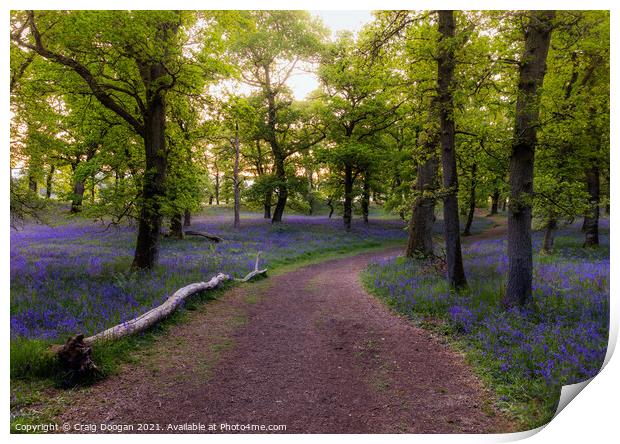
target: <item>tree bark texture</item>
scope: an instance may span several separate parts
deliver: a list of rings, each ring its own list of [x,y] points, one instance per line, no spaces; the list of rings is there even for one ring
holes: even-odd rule
[[[412,215],[409,225],[409,231],[407,247],[405,253],[406,257],[411,257],[422,256],[426,257],[434,255],[433,232],[433,228],[435,220],[435,204],[436,200],[434,196],[438,185],[437,181],[438,161],[435,153],[437,141],[436,137],[430,138],[426,146],[426,150],[429,154],[428,158],[418,165],[417,170],[417,176],[415,188],[416,196],[413,204]]]
[[[344,181],[344,203],[343,218],[344,226],[346,231],[351,231],[352,215],[352,209],[353,187],[353,170],[352,166],[346,162],[344,170],[345,174]]]
[[[267,99],[267,117],[268,141],[272,152],[277,183],[276,192],[277,190],[277,199],[272,218],[272,223],[278,223],[282,221],[283,214],[286,206],[288,195],[287,181],[285,167],[286,154],[278,142],[276,134],[277,115],[276,100],[276,94],[271,88],[270,70],[265,67],[265,84],[268,85],[266,93]]]
[[[141,206],[138,225],[138,233],[132,269],[151,269],[156,263],[158,258],[159,240],[162,218],[160,211],[160,202],[165,194],[165,184],[167,165],[165,138],[166,118],[166,108],[165,93],[157,89],[158,80],[167,75],[165,67],[161,64],[156,63],[147,67],[143,71],[144,82],[147,88],[147,108],[144,118],[144,138],[146,166],[143,183]]]
[[[554,217],[550,219],[545,222],[545,230],[542,249],[542,253],[551,253],[553,249],[554,240],[555,232],[557,228],[557,221]]]
[[[186,227],[191,226],[191,213],[189,209],[185,209],[184,212],[184,221],[183,226]]]
[[[284,159],[281,157],[274,159],[275,165],[275,172],[278,183],[277,188],[277,199],[272,218],[272,223],[277,223],[281,222],[286,205],[288,194],[288,189],[286,183],[286,177],[284,163]]]
[[[531,232],[534,160],[537,139],[537,127],[539,120],[540,89],[544,79],[546,68],[546,60],[551,39],[552,21],[555,15],[555,11],[531,11],[526,33],[525,50],[520,64],[514,133],[510,161],[510,202],[508,206],[508,279],[503,303],[507,308],[526,305],[532,302],[532,255]]]
[[[234,227],[239,229],[240,223],[240,202],[239,189],[240,185],[239,178],[239,157],[240,153],[239,134],[239,129],[237,121],[235,124],[235,137],[234,141],[235,157],[233,172],[234,200]]]
[[[263,206],[264,208],[264,218],[267,219],[271,219],[272,194],[272,193],[271,189],[265,193]]]
[[[81,211],[82,207],[83,198],[85,190],[85,181],[83,178],[75,177],[74,181],[72,193],[72,198],[70,212],[75,214]]]
[[[51,198],[53,182],[53,176],[55,172],[55,166],[50,164],[50,168],[48,173],[46,177],[46,198],[49,199]]]
[[[440,31],[438,66],[438,99],[440,122],[440,142],[442,150],[442,161],[444,196],[444,233],[446,248],[446,259],[448,271],[448,280],[452,288],[459,289],[467,285],[462,259],[458,205],[458,180],[456,160],[455,143],[454,107],[452,93],[455,62],[454,50],[455,23],[453,10],[439,12],[439,33]]]
[[[38,186],[37,182],[35,178],[31,173],[28,178],[28,182],[30,191],[34,193],[37,193],[38,191]]]
[[[92,174],[90,178],[90,201],[91,205],[94,205],[95,201],[96,191],[96,179],[95,174]]]
[[[469,205],[467,217],[465,225],[463,232],[463,236],[471,236],[471,228],[475,212],[476,194],[476,177],[477,165],[473,163],[471,173],[472,175],[470,185]]]
[[[328,206],[330,210],[328,216],[328,217],[330,220],[334,212],[333,199],[331,196],[327,201],[327,206]]]
[[[220,206],[220,174],[219,169],[217,163],[214,163],[215,169],[215,198],[216,205]]]
[[[586,181],[589,198],[590,208],[584,218],[583,231],[585,234],[585,239],[584,246],[587,247],[599,246],[599,228],[600,206],[600,174],[598,165],[595,163],[586,170]]]
[[[366,171],[363,177],[362,196],[361,205],[363,220],[364,224],[368,224],[369,220],[368,218],[369,214],[370,190],[370,172]]]
[[[183,239],[184,235],[182,223],[182,215],[179,213],[175,213],[172,217],[170,223],[170,236],[179,239]]]
[[[498,206],[500,194],[499,189],[496,188],[491,196],[491,204],[490,215],[497,215],[498,213]]]
[[[594,145],[592,150],[592,154],[588,160],[588,166],[585,172],[585,178],[587,190],[589,197],[589,208],[585,215],[582,229],[585,235],[584,247],[595,247],[599,245],[599,229],[600,207],[600,169],[599,165],[600,161],[599,150],[600,142],[601,138],[594,124],[596,111],[595,107],[591,107],[590,112],[592,117],[589,132]]]

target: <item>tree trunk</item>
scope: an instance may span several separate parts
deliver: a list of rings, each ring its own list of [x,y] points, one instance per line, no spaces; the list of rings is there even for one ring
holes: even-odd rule
[[[368,217],[369,215],[370,189],[370,183],[369,172],[365,172],[363,179],[362,199],[361,202],[363,220],[365,224],[369,223]]]
[[[71,206],[70,212],[75,214],[81,211],[82,207],[83,198],[85,190],[85,181],[83,178],[75,177],[74,181]]]
[[[545,227],[545,231],[542,249],[542,252],[548,254],[552,252],[553,248],[554,239],[555,231],[557,228],[557,220],[552,217],[547,220]]]
[[[508,279],[503,303],[507,308],[526,305],[532,302],[532,256],[531,233],[534,157],[537,140],[536,130],[539,119],[539,87],[543,84],[546,68],[546,60],[551,39],[552,21],[555,15],[555,11],[531,11],[530,19],[525,33],[526,37],[525,49],[520,67],[514,132],[510,164],[510,203],[508,209]]]
[[[286,204],[288,195],[288,190],[286,184],[286,176],[284,166],[284,158],[275,158],[275,172],[278,183],[277,188],[277,198],[276,205],[273,212],[272,223],[277,223],[281,222]]]
[[[432,256],[434,252],[433,237],[433,228],[435,220],[434,214],[435,208],[435,200],[434,193],[437,187],[437,177],[438,161],[435,155],[437,139],[433,138],[428,143],[427,147],[430,157],[418,166],[416,183],[415,187],[416,197],[414,201],[411,220],[409,224],[409,233],[407,247],[405,253],[407,257],[415,257],[419,255],[426,257]]]
[[[183,239],[184,235],[182,223],[182,216],[180,213],[176,213],[171,217],[170,228],[170,236],[179,239]]]
[[[272,195],[272,191],[270,190],[265,193],[265,194],[263,206],[264,206],[264,219],[271,219],[271,215]]]
[[[215,197],[216,205],[220,206],[220,179],[219,170],[216,165],[215,187]]]
[[[286,179],[285,164],[285,156],[278,143],[276,134],[277,114],[277,110],[275,100],[276,93],[272,89],[269,67],[265,67],[265,83],[267,86],[266,92],[268,108],[267,109],[268,115],[267,123],[269,144],[273,155],[275,170],[275,175],[278,182],[277,189],[277,200],[272,219],[272,223],[277,223],[281,222],[287,200],[288,194]]]
[[[265,169],[263,166],[263,156],[261,148],[260,139],[255,139],[257,156],[255,163],[256,170],[259,178],[265,176]],[[272,198],[273,190],[269,189],[264,193],[263,204],[263,215],[264,219],[271,219],[271,214]]]
[[[313,173],[312,169],[308,167],[303,167],[305,168],[308,185],[307,190],[307,202],[309,206],[308,213],[309,216],[312,216],[314,212],[315,202],[315,198],[313,193],[314,189],[313,178]]]
[[[438,99],[440,119],[440,139],[442,151],[443,184],[445,189],[444,202],[444,232],[446,247],[446,258],[448,270],[448,279],[450,286],[456,289],[466,287],[467,284],[462,259],[458,205],[458,179],[456,162],[455,141],[454,107],[452,93],[455,61],[454,56],[454,48],[455,24],[453,11],[439,11],[439,29],[440,35],[439,44],[440,48],[438,62]]]
[[[234,200],[234,228],[238,228],[240,225],[240,202],[239,189],[240,185],[239,178],[239,156],[240,152],[239,143],[239,131],[238,124],[236,121],[235,126],[235,138],[234,142],[235,152],[235,159],[233,171]]]
[[[589,157],[585,174],[586,185],[589,197],[589,208],[584,217],[583,230],[585,237],[584,247],[595,247],[599,245],[599,228],[600,206],[600,171],[599,164],[600,160],[599,151],[600,142],[601,138],[597,131],[595,124],[596,120],[596,109],[591,106],[590,111],[591,118],[589,130],[594,146]]]
[[[492,200],[491,205],[490,215],[497,215],[498,213],[498,206],[500,194],[499,189],[495,188],[491,197]]]
[[[38,191],[38,185],[36,180],[33,175],[29,175],[28,179],[29,187],[30,191],[36,194]]]
[[[594,247],[599,245],[599,237],[600,197],[600,175],[598,165],[595,163],[586,170],[586,181],[589,197],[590,209],[584,218],[583,229],[585,237],[584,247]]]
[[[84,197],[86,182],[86,177],[76,174],[78,167],[82,161],[82,155],[77,155],[71,166],[73,174],[73,180],[74,180],[72,201],[70,213],[77,213],[81,211]],[[90,161],[96,153],[97,143],[91,143],[86,153],[86,162]],[[93,176],[92,191],[94,193],[94,178]]]
[[[502,201],[502,211],[505,212],[507,208],[507,200],[509,199],[505,198]]]
[[[330,197],[327,201],[327,205],[330,209],[328,217],[330,220],[332,216],[334,211],[333,200],[334,199]]]
[[[46,178],[46,199],[50,199],[52,191],[53,175],[55,171],[55,166],[50,164],[50,168]]]
[[[142,123],[130,111],[115,100],[107,88],[100,83],[87,66],[65,55],[54,52],[46,48],[36,25],[34,11],[28,11],[28,20],[35,43],[34,50],[42,56],[70,68],[84,79],[99,102],[125,120],[144,139],[145,155],[145,167],[136,246],[132,269],[150,268],[156,263],[161,222],[160,207],[161,201],[165,194],[165,179],[167,162],[165,148],[165,124],[166,120],[165,91],[171,87],[170,80],[171,75],[163,62],[150,58],[143,59],[138,53],[134,54],[145,93],[145,99],[141,108]],[[173,43],[171,38],[177,31],[181,21],[173,21],[160,25],[153,42],[154,47],[161,48],[164,56],[168,56],[168,43]],[[127,51],[132,52],[130,44]]]
[[[95,197],[96,179],[94,174],[89,178],[91,179],[90,188],[90,200],[91,204],[94,204],[95,202]]]
[[[142,202],[139,218],[137,239],[132,269],[150,269],[156,264],[158,257],[159,238],[162,219],[160,212],[161,201],[165,194],[165,185],[167,162],[165,145],[166,105],[164,92],[156,90],[158,80],[167,75],[165,67],[161,64],[155,64],[148,67],[143,75],[147,76],[147,108],[144,118],[144,137],[146,168],[143,181]]]
[[[283,214],[286,206],[288,194],[286,173],[285,168],[285,163],[286,157],[279,144],[276,136],[277,110],[275,99],[276,94],[272,89],[271,85],[270,72],[269,68],[265,66],[265,83],[267,87],[266,91],[268,116],[267,120],[268,138],[273,157],[275,170],[275,176],[277,180],[277,199],[272,218],[272,223],[278,223],[282,221]]]
[[[344,193],[344,203],[343,220],[346,232],[351,230],[352,214],[353,181],[353,175],[352,166],[348,162],[345,166]]]
[[[477,165],[473,163],[471,174],[472,174],[470,186],[469,207],[465,226],[463,232],[463,236],[471,236],[471,228],[475,212],[476,194],[476,175]]]

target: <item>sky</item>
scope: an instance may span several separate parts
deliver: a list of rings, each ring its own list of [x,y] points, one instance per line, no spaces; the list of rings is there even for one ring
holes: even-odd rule
[[[341,30],[351,30],[357,32],[366,23],[372,20],[372,16],[371,11],[348,11],[344,10],[340,11],[329,11],[325,10],[321,11],[314,11],[313,9],[310,13],[321,18],[326,26],[332,31],[332,35]]]
[[[325,10],[311,10],[310,13],[314,16],[320,17],[327,28],[331,30],[333,39],[339,31],[345,30],[349,30],[357,33],[365,23],[371,22],[373,18],[370,10],[365,11]],[[316,75],[306,71],[312,67],[306,65],[302,67],[304,69],[296,69],[286,83],[292,89],[295,99],[300,100],[304,99],[309,93],[317,88],[319,84]],[[243,94],[247,94],[251,92],[251,87],[244,85],[236,85],[232,88]],[[231,88],[227,83],[226,88]]]
[[[369,22],[373,19],[371,11],[330,11],[326,10],[318,11],[313,10],[309,11],[312,15],[320,17],[325,25],[332,31],[332,39],[336,36],[337,32],[344,30],[349,30],[357,33],[365,23]],[[294,96],[298,100],[304,99],[309,93],[318,87],[318,80],[314,74],[300,71],[296,71],[286,83],[293,91]]]

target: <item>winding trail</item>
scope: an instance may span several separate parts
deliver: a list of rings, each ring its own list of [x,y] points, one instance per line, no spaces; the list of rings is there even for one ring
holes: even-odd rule
[[[161,432],[172,432],[167,426],[191,423],[286,425],[286,433],[476,433],[509,431],[512,425],[493,409],[490,397],[461,356],[435,336],[392,312],[362,288],[358,275],[373,258],[395,256],[401,248],[375,253],[367,253],[308,266],[255,283],[239,286],[227,292],[221,299],[210,302],[190,313],[188,321],[174,326],[136,357],[136,362],[125,365],[119,374],[72,395],[72,406],[58,418],[67,423],[157,424]]]

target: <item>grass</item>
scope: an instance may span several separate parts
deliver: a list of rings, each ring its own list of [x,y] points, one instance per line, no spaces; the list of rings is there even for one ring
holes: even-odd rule
[[[49,352],[50,345],[61,341],[63,337],[51,338],[26,337],[17,335],[12,338],[10,360],[11,390],[11,431],[16,432],[15,425],[30,423],[34,424],[50,420],[61,410],[71,391],[58,390],[67,384],[66,375],[59,369],[55,356]],[[345,242],[339,240],[342,235],[334,230],[339,227],[336,220],[328,226],[309,226],[310,231],[325,231],[335,242],[317,242],[308,249],[306,237],[298,237],[298,232],[307,231],[303,221],[291,226],[284,225],[272,228],[266,224],[267,235],[277,241],[281,239],[291,239],[292,245],[284,244],[279,255],[277,249],[265,255],[270,275],[277,275],[290,272],[307,265],[327,260],[355,255],[361,252],[381,249],[404,242],[405,232],[399,229],[386,239],[381,236],[381,227],[376,228],[376,235],[341,237]],[[184,321],[190,312],[208,307],[208,301],[222,296],[235,283],[227,283],[222,288],[195,295],[188,299],[182,308],[165,320],[143,333],[116,341],[93,345],[93,359],[101,372],[98,378],[104,378],[116,374],[123,363],[137,362],[140,358],[135,356],[148,355],[151,346],[157,338],[168,331],[171,326]],[[62,218],[58,218],[57,224],[71,239],[58,238],[57,234],[38,238],[37,227],[31,228],[30,237],[37,240],[12,243],[12,267],[31,270],[34,262],[28,258],[43,252],[50,256],[49,266],[58,267],[64,259],[66,250],[65,243],[90,254],[94,251],[105,253],[118,245],[118,240],[111,237],[94,235],[89,231],[81,232],[76,222],[63,223]],[[94,281],[115,278],[119,286],[130,289],[139,286],[144,279],[154,279],[148,275],[130,275],[122,272],[128,265],[128,258],[121,258],[104,265],[102,272],[91,277]],[[243,242],[244,230],[229,233],[232,239],[230,247],[222,253],[229,255],[250,254],[239,241]],[[190,240],[176,243],[165,239],[162,246],[168,257],[175,247],[186,248],[195,245],[212,249],[211,245]],[[247,304],[257,304],[261,298],[259,293],[269,286],[269,280],[245,284],[256,289],[244,298]],[[223,351],[235,345],[225,337],[213,344],[214,359]],[[187,283],[174,276],[168,276],[167,286],[176,288]],[[12,298],[28,288],[12,280]],[[190,277],[182,276],[186,280],[195,281],[204,276],[204,270],[196,270]],[[238,328],[248,321],[244,316],[238,316],[230,321]],[[79,274],[84,271],[77,267],[69,267],[62,272]],[[250,239],[256,236],[256,226],[250,226],[246,235]],[[34,292],[29,302],[35,302],[41,297]],[[79,381],[80,385],[88,385],[97,379]],[[212,363],[202,363],[207,373]],[[304,248],[295,249],[295,243],[304,244]],[[18,306],[12,305],[12,315],[17,312]],[[157,269],[153,274],[155,278],[162,275]],[[218,219],[216,227],[226,223]],[[51,256],[48,251],[56,251]]]
[[[484,384],[492,393],[492,398],[486,407],[491,414],[497,408],[508,415],[511,419],[517,423],[520,430],[532,429],[551,421],[559,400],[559,391],[556,387],[550,390],[548,386],[539,382],[534,382],[526,378],[507,378],[503,375],[497,360],[484,354],[469,341],[461,337],[458,331],[454,330],[445,319],[445,315],[441,308],[433,307],[420,307],[414,312],[407,310],[401,303],[390,297],[385,290],[377,288],[374,284],[374,277],[366,270],[361,276],[363,284],[367,290],[381,300],[396,313],[407,314],[410,320],[418,326],[437,334],[441,336],[451,348],[465,355],[466,361]]]
[[[262,251],[261,265],[272,270],[289,264],[320,259],[322,255],[366,248],[405,239],[406,234],[400,221],[374,222],[367,226],[358,222],[351,233],[345,233],[340,222],[323,218],[292,217],[282,225],[274,226],[261,219],[242,220],[242,229],[234,230],[228,221],[219,217],[195,219],[194,229],[215,232],[227,238],[226,242],[214,245],[201,239],[162,240],[159,265],[149,272],[128,273],[135,233],[127,228],[112,232],[102,232],[98,227],[86,224],[50,228],[33,226],[11,236],[11,336],[62,342],[77,331],[90,335],[132,318],[160,304],[175,290],[192,282],[200,281],[219,272],[224,272],[236,277],[243,276],[253,268],[257,251]]]
[[[122,364],[138,362],[136,351],[148,356],[151,345],[172,326],[185,320],[189,312],[199,309],[204,304],[223,295],[233,284],[225,284],[220,288],[196,294],[187,300],[183,310],[177,311],[167,318],[144,332],[118,340],[95,344],[92,348],[93,359],[101,373],[96,377],[87,380],[77,381],[77,385],[69,386],[62,370],[58,367],[56,357],[49,352],[50,341],[20,339],[11,341],[10,367],[11,371],[11,414],[10,431],[17,434],[16,425],[51,423],[66,406],[71,390],[83,386],[87,386],[98,380],[117,374]],[[246,318],[237,320],[237,325],[242,325]],[[71,389],[67,392],[57,389]],[[225,348],[220,344],[220,349]]]
[[[553,254],[546,255],[534,254],[534,304],[529,308],[506,311],[501,306],[507,263],[505,253],[506,243],[502,240],[489,239],[466,244],[464,248],[464,260],[469,282],[469,290],[457,295],[449,290],[442,272],[420,261],[403,258],[372,263],[362,276],[365,287],[397,312],[406,315],[414,322],[441,335],[455,348],[465,354],[469,363],[494,394],[495,405],[515,419],[523,429],[536,428],[548,422],[556,410],[561,386],[578,382],[594,376],[601,368],[607,345],[609,314],[609,264],[608,227],[602,223],[601,236],[602,245],[596,249],[583,249],[581,235],[577,226],[563,228],[558,234]],[[534,233],[534,251],[540,248],[542,233]]]
[[[234,283],[226,283],[221,288],[206,292],[201,292],[187,299],[183,307],[168,318],[141,334],[113,341],[93,345],[93,359],[101,372],[101,377],[105,377],[115,374],[121,363],[131,361],[132,352],[138,349],[142,349],[149,344],[158,336],[165,333],[169,326],[183,321],[185,317],[185,311],[191,311],[195,310],[207,301],[217,298],[234,285]],[[63,375],[58,366],[54,355],[48,352],[52,343],[46,340],[18,338],[11,341],[10,354],[10,374],[12,379],[34,380],[39,379],[45,380],[58,386],[63,384]],[[351,249],[347,251],[339,249],[334,251],[330,250],[301,255],[296,262],[284,261],[274,261],[273,266],[269,268],[268,274],[274,276],[288,273],[309,265],[335,259],[348,257],[365,252],[379,251],[388,247],[403,243],[398,241],[391,241],[382,245],[377,242],[365,242],[361,244],[353,245]],[[246,296],[245,301],[250,304],[257,303],[260,298],[255,294]],[[260,285],[255,282],[247,285]],[[81,381],[88,384],[93,381]]]
[[[328,260],[347,257],[403,244],[407,236],[401,222],[382,215],[382,220],[371,224],[369,229],[360,224],[349,235],[343,232],[340,221],[324,218],[292,217],[288,223],[274,227],[245,213],[240,231],[230,230],[230,211],[218,208],[215,215],[195,217],[193,225],[199,229],[224,234],[228,241],[225,246],[215,246],[196,239],[177,241],[166,239],[162,241],[163,264],[151,273],[126,274],[131,252],[133,231],[126,229],[113,233],[102,233],[92,228],[88,221],[54,215],[56,229],[30,225],[12,238],[11,251],[11,310],[12,320],[25,307],[31,309],[51,298],[55,304],[87,279],[93,286],[67,300],[71,309],[86,310],[98,305],[85,299],[88,295],[101,293],[111,281],[117,288],[134,295],[138,305],[131,305],[127,318],[133,317],[156,305],[172,291],[190,282],[197,281],[222,266],[228,273],[242,275],[252,266],[256,249],[264,250],[260,265],[269,267],[269,275],[281,275],[305,266]],[[39,394],[66,385],[66,377],[58,367],[54,356],[48,352],[50,345],[64,341],[67,333],[56,334],[53,323],[40,330],[22,330],[31,337],[12,333],[10,362],[11,374],[12,423],[53,417],[53,411],[64,397],[60,391],[42,405]],[[104,378],[117,373],[122,363],[137,362],[136,351],[145,356],[155,340],[173,325],[184,321],[189,312],[203,309],[207,301],[218,298],[234,284],[228,283],[221,289],[195,295],[187,301],[182,309],[144,333],[113,342],[93,346],[93,357]],[[91,334],[124,320],[117,315],[104,320],[102,324],[85,324],[84,333]],[[268,281],[248,284],[257,289],[245,298],[247,304],[260,302],[259,290],[268,285]],[[80,322],[69,324],[67,331],[79,331]],[[487,221],[477,219],[478,227],[486,227]],[[213,263],[204,263],[204,256],[215,258]],[[79,382],[88,386],[95,379]],[[247,319],[238,319],[238,327]],[[31,282],[38,282],[38,287],[32,287]],[[37,331],[45,334],[37,338]],[[94,311],[90,316],[97,319]]]

